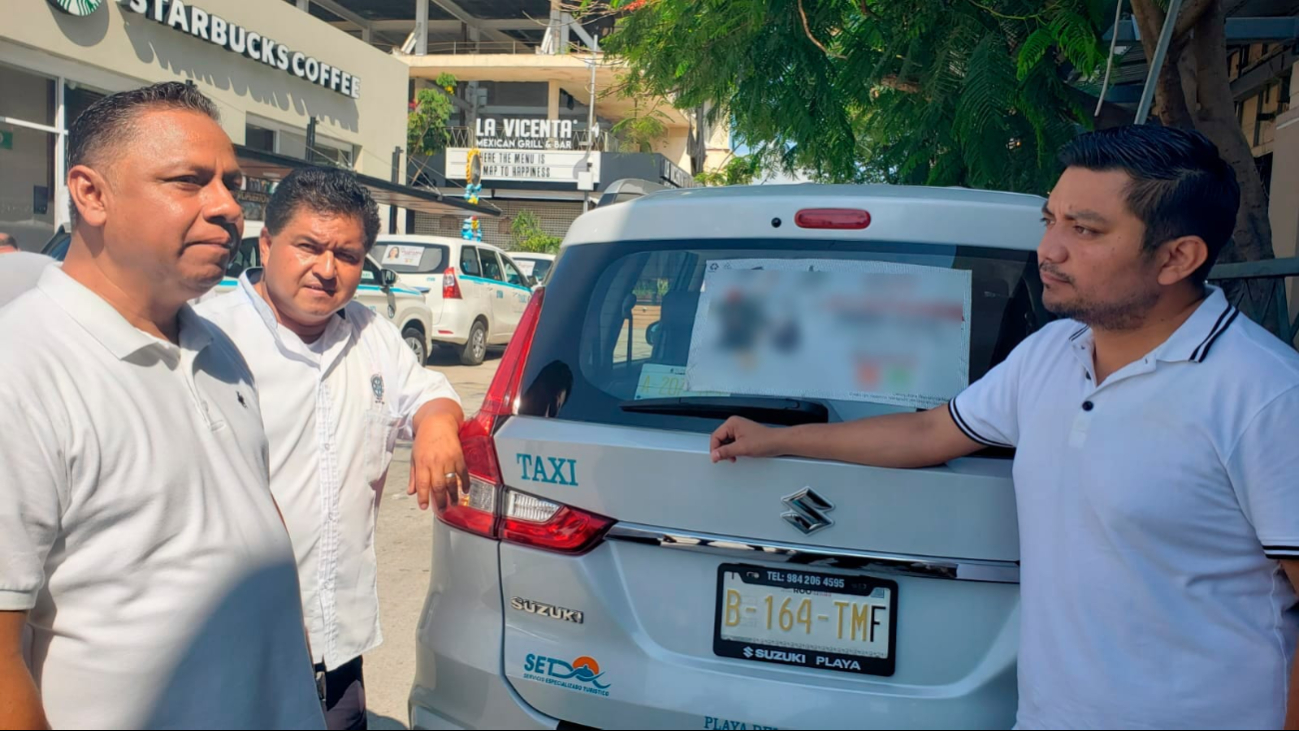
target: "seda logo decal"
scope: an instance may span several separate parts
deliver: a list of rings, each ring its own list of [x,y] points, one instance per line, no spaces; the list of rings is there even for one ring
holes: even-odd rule
[[[527,654],[523,669],[525,679],[590,694],[608,697],[611,684],[600,682],[604,675],[599,664],[594,658],[587,656],[580,657],[570,663],[541,655]]]

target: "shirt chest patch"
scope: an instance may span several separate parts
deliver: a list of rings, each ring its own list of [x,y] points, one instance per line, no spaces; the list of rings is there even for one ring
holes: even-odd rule
[[[384,398],[385,386],[382,375],[376,374],[371,377],[370,382],[371,388],[376,402],[382,402]]]

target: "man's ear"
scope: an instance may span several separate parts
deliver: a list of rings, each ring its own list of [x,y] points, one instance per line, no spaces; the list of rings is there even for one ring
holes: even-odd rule
[[[1170,286],[1188,278],[1203,266],[1209,256],[1209,246],[1200,236],[1183,236],[1165,243],[1160,250],[1161,263],[1158,280],[1161,285]]]
[[[67,180],[71,201],[76,208],[79,219],[91,227],[102,228],[106,223],[111,202],[111,192],[105,179],[100,173],[85,165],[77,165],[69,170]]]
[[[262,267],[265,267],[269,259],[272,244],[272,240],[269,228],[263,226],[259,239],[260,262]]]

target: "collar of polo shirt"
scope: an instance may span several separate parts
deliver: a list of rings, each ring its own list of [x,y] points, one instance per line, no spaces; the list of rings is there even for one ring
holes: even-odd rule
[[[116,358],[123,360],[145,348],[156,347],[171,355],[178,355],[181,348],[199,353],[212,342],[212,335],[202,320],[187,303],[178,312],[180,347],[139,330],[104,299],[68,275],[58,265],[45,268],[37,287],[42,290],[95,340],[101,344]]]
[[[1185,362],[1202,363],[1221,334],[1226,331],[1239,314],[1239,310],[1229,303],[1222,289],[1209,285],[1207,296],[1190,316],[1164,343],[1151,352],[1148,359],[1163,362]],[[1083,346],[1087,350],[1091,349],[1091,327],[1080,326],[1070,336],[1070,341]]]

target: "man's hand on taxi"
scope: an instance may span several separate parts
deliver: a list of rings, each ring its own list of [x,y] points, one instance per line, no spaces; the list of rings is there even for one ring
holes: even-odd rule
[[[414,420],[414,437],[408,494],[417,495],[420,509],[427,509],[432,503],[441,508],[458,499],[460,490],[468,490],[468,474],[458,434],[463,420],[463,412],[457,403],[448,399],[437,399],[422,406]]]
[[[710,442],[711,461],[715,463],[725,460],[735,462],[738,457],[761,458],[779,456],[783,453],[782,430],[770,428],[741,417],[732,417],[712,434]]]

